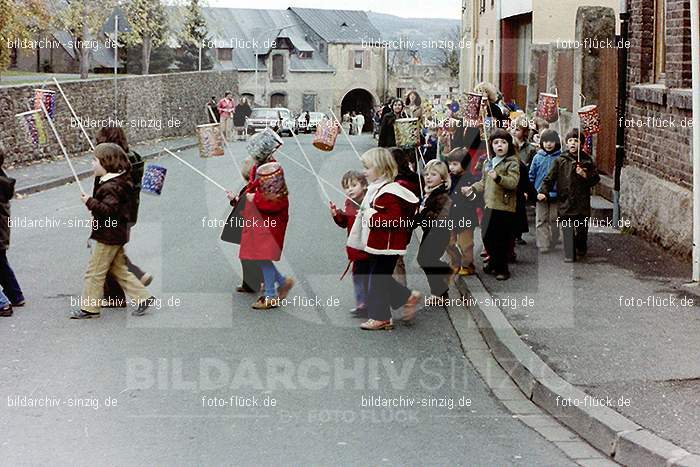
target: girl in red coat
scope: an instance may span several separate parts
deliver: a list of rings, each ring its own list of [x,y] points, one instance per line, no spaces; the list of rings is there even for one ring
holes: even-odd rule
[[[283,182],[280,185],[282,189],[273,193],[267,192],[261,188],[258,168],[266,163],[276,162],[273,156],[256,158],[256,162],[250,170],[249,181],[244,191],[245,201],[245,206],[242,213],[243,221],[239,254],[240,260],[248,260],[257,263],[262,273],[264,282],[264,291],[262,296],[252,304],[252,308],[263,310],[277,307],[280,301],[286,298],[294,283],[292,278],[285,278],[277,269],[273,263],[281,258],[288,218],[288,194]],[[228,193],[229,200],[236,196]],[[280,176],[283,177],[280,166]]]
[[[334,203],[330,202],[330,208],[334,221],[339,227],[346,228],[349,235],[358,212],[358,208],[361,204],[367,190],[367,180],[363,173],[351,170],[345,173],[340,181],[347,197],[343,210],[338,209]],[[346,247],[348,259],[352,264],[352,275],[356,304],[356,308],[351,310],[357,317],[367,317],[366,302],[368,283],[368,253],[348,246]]]
[[[369,320],[361,324],[361,328],[367,330],[377,330],[392,329],[391,308],[404,307],[404,320],[409,320],[413,318],[420,296],[419,291],[411,291],[393,279],[392,275],[398,258],[404,255],[412,232],[412,220],[419,202],[417,196],[394,180],[398,172],[397,164],[389,151],[384,148],[374,148],[364,153],[361,158],[366,178],[370,184],[348,238],[348,246],[369,253],[369,276],[367,306]]]

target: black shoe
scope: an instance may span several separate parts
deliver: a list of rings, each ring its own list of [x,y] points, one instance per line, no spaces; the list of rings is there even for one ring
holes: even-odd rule
[[[355,308],[350,310],[351,313],[353,317],[360,318],[368,318],[368,313],[367,308],[361,307],[357,308]]]
[[[22,307],[26,305],[26,301],[23,297],[23,299],[17,302],[10,304],[14,307]]]
[[[483,268],[483,272],[490,275],[494,275],[495,273],[494,269],[488,264],[485,264]]]
[[[507,272],[503,272],[505,273],[499,273],[496,275],[496,279],[500,281],[508,280],[510,278],[510,274]]]
[[[12,316],[13,312],[13,308],[11,304],[8,304],[0,310],[0,317],[7,317]]]
[[[578,258],[582,258],[586,256],[587,252],[587,250],[577,250],[576,253],[576,257]]]
[[[249,286],[245,283],[242,283],[241,285],[236,288],[236,292],[241,293],[255,293],[255,290],[254,290]]]
[[[134,316],[141,316],[145,315],[148,308],[154,305],[155,298],[156,297],[152,296],[147,299],[142,301],[141,302],[137,309],[132,312],[133,317]]]
[[[87,312],[83,310],[76,310],[78,311],[73,311],[70,316],[70,319],[85,319],[100,318],[100,312],[94,313]]]

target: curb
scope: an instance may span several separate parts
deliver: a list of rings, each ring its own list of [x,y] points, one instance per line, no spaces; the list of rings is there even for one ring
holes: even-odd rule
[[[533,351],[522,341],[499,307],[482,305],[490,295],[477,275],[457,278],[456,285],[461,294],[472,299],[476,306],[468,308],[495,358],[529,400],[550,414],[593,446],[623,465],[646,466],[669,466],[700,467],[700,457],[662,438],[606,406],[588,406],[584,404],[561,406],[556,400],[569,398],[583,401],[587,394],[573,386],[558,375]]]
[[[57,178],[30,185],[20,188],[15,191],[15,195],[27,195],[36,193],[61,186],[74,181],[74,177],[72,175],[68,175]],[[198,143],[187,143],[180,146],[175,146],[167,149],[174,151],[189,149],[195,147],[197,147]],[[89,169],[77,173],[79,179],[81,180],[92,177],[93,171]],[[159,155],[161,151],[157,151],[141,155],[142,159],[145,161],[152,159]]]

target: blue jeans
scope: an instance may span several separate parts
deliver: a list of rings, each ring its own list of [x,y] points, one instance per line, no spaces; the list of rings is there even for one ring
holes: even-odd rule
[[[367,294],[369,279],[369,261],[365,260],[353,261],[352,277],[357,308],[362,308],[367,306]]]
[[[269,297],[276,297],[277,294],[276,289],[276,285],[282,285],[285,281],[285,277],[281,275],[271,260],[258,260],[257,262],[263,274],[264,286],[264,296]]]
[[[5,294],[12,304],[16,304],[24,301],[23,293],[12,269],[9,264],[7,257],[7,250],[0,250],[0,284]]]
[[[0,292],[0,308],[3,308],[10,304],[10,301],[5,294],[1,291]]]

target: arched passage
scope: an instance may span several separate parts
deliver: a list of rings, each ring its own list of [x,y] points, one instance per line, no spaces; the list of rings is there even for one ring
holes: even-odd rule
[[[372,114],[375,103],[375,99],[369,91],[359,88],[355,88],[346,93],[341,103],[341,115],[354,111],[357,113],[363,113],[365,120],[363,131],[372,131]]]

